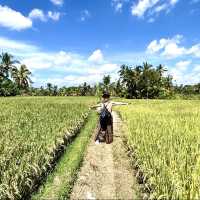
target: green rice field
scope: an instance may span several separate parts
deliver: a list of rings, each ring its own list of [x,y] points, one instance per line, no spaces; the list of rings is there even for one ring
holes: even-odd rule
[[[20,97],[14,98],[0,98],[0,199],[19,199],[33,188],[35,182],[51,163],[55,155],[54,155],[57,148],[63,145],[63,138],[67,137],[83,124],[88,114],[88,107],[96,102],[96,98],[80,97]]]
[[[118,108],[125,123],[126,131],[127,144],[132,151],[132,156],[135,166],[138,171],[137,175],[142,180],[146,187],[146,190],[150,192],[150,199],[200,199],[200,101],[169,100],[130,100],[128,107],[120,107]]]

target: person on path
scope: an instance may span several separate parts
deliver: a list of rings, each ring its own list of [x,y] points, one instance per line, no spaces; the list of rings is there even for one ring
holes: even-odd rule
[[[97,108],[98,113],[100,114],[99,121],[98,129],[97,133],[94,138],[96,143],[103,142],[105,141],[108,144],[112,143],[113,139],[113,121],[112,110],[112,106],[121,105],[126,105],[129,103],[118,102],[114,102],[110,100],[110,94],[106,91],[104,91],[102,97],[102,101],[101,103],[97,105],[92,107],[93,108]]]

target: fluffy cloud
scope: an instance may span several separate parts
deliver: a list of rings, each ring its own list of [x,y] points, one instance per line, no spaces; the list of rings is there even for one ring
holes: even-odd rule
[[[133,5],[132,8],[132,15],[139,17],[145,16],[144,15],[146,11],[147,11],[159,2],[159,0],[139,0],[138,3]]]
[[[190,48],[187,50],[187,54],[192,54],[196,56],[196,57],[200,57],[200,44],[195,44],[197,45],[194,45]]]
[[[22,60],[22,63],[25,63],[35,74],[40,72],[38,71],[44,70],[52,73],[53,74],[59,74],[66,75],[60,78],[47,78],[40,80],[36,80],[40,82],[38,84],[51,82],[51,83],[59,85],[59,86],[64,85],[77,85],[81,84],[85,82],[92,84],[97,83],[102,80],[104,74],[111,74],[114,78],[117,73],[116,73],[119,69],[119,65],[112,63],[107,62],[104,64],[92,64],[84,57],[80,55],[70,53],[63,51],[56,53],[46,53],[42,52],[33,54]]]
[[[6,6],[1,6],[0,4],[0,26],[2,26],[10,29],[19,31],[25,29],[31,28],[33,23],[33,20],[38,19],[44,22],[48,20],[49,19],[53,19],[51,20],[57,21],[59,20],[61,15],[59,12],[55,12],[49,11],[48,12],[46,15],[42,10],[35,8],[32,10],[30,12],[28,17],[25,16],[21,13],[10,8]]]
[[[64,67],[70,66],[72,60],[72,56],[68,53],[64,51],[60,51],[60,52],[51,53],[43,52],[35,52],[33,53],[29,56],[25,57],[22,61],[22,63],[26,64],[31,70],[36,71],[34,70],[49,69],[53,69],[61,71],[65,71]],[[75,59],[74,57],[73,59]]]
[[[185,61],[181,61],[177,63],[176,64],[176,69],[183,72],[184,71],[186,71],[188,67],[192,62],[189,60]]]
[[[138,0],[138,2],[133,4],[133,6],[131,8],[132,15],[137,17],[140,18],[144,18],[146,16],[150,17],[152,19],[156,17],[151,17],[155,15],[155,14],[157,15],[162,11],[164,11],[169,12],[172,7],[179,1],[177,0],[164,0],[166,1],[160,0]]]
[[[45,13],[41,10],[36,8],[32,10],[29,14],[29,18],[32,19],[38,19],[44,22],[45,21],[49,20],[47,19],[53,19],[51,20],[58,21],[60,18],[61,14],[58,12],[54,12],[50,11],[49,10],[47,14],[43,14]]]
[[[11,52],[9,51],[11,51],[15,53],[18,53],[26,51],[27,52],[32,52],[38,50],[36,49],[38,48],[33,45],[29,44],[19,41],[12,40],[2,37],[0,37],[0,52],[5,51]]]
[[[50,0],[53,4],[58,6],[62,6],[64,2],[64,0]]]
[[[186,51],[184,47],[178,47],[178,46],[177,44],[172,42],[173,43],[168,43],[164,48],[164,50],[162,54],[161,55],[165,56],[167,58],[176,58],[176,57],[184,55]]]
[[[175,67],[171,68],[169,68],[169,72],[168,73],[172,75],[175,82],[180,85],[181,84],[194,84],[199,83],[200,73],[200,66],[196,65],[197,66],[193,66],[191,61],[189,60],[185,60],[187,61],[181,61],[175,64]],[[190,66],[190,70],[188,70],[189,68]]]
[[[34,19],[40,19],[42,21],[46,21],[46,16],[45,16],[43,11],[39,9],[36,8],[32,10],[29,14],[29,18]]]
[[[183,36],[181,35],[176,35],[176,36],[170,39],[171,38],[163,38],[159,40],[154,40],[151,42],[150,43],[147,48],[147,53],[153,54],[158,53],[166,58],[170,59],[179,57],[180,56],[191,55],[195,57],[200,57],[200,44],[196,44],[189,48],[188,48],[181,46],[180,45],[180,44],[182,41]]]
[[[109,61],[104,60],[102,51],[98,49],[92,53],[89,57],[78,54],[64,51],[52,52],[42,51],[39,47],[23,42],[11,40],[4,38],[0,38],[0,52],[6,51],[12,54],[30,69],[33,73],[33,78],[35,81],[35,86],[43,85],[49,82],[56,84],[60,86],[65,85],[77,85],[81,84],[85,81],[92,84],[96,83],[102,80],[104,74],[109,74],[113,77],[116,77],[116,73],[119,69],[119,65],[116,64]]]
[[[24,15],[19,12],[12,9],[6,6],[1,6],[0,4],[0,26],[6,27],[11,29],[13,30],[17,30],[19,31],[24,29],[31,28],[32,26],[32,22],[29,18],[24,16]]]
[[[48,17],[53,20],[56,21],[58,21],[60,19],[60,15],[62,15],[58,12],[56,12],[48,11]]]
[[[99,63],[103,62],[103,54],[100,49],[95,50],[93,53],[92,53],[88,59],[90,62]]]

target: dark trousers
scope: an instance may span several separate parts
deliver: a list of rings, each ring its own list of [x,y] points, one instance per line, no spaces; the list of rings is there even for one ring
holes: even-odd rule
[[[98,126],[97,134],[95,136],[95,141],[98,140],[102,142],[104,142],[104,141],[108,144],[112,143],[113,141],[113,118],[110,118],[112,119],[108,122],[107,127],[105,131],[101,129],[103,128],[101,126],[99,121]],[[106,132],[105,133],[103,136],[102,131]]]

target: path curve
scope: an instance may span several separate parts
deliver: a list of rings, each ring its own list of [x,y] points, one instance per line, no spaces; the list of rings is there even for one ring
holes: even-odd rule
[[[133,171],[131,168],[129,160],[126,153],[123,145],[122,138],[121,120],[116,112],[113,112],[113,120],[114,136],[114,140],[112,144],[107,144],[103,143],[97,144],[94,143],[94,137],[92,137],[86,153],[85,159],[78,175],[78,178],[76,182],[72,191],[70,199],[137,199],[138,195],[138,189],[134,175]]]

